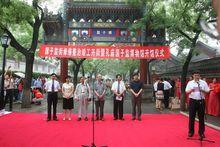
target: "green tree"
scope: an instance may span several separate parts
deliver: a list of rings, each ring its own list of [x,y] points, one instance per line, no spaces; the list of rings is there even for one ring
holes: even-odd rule
[[[153,29],[166,28],[170,43],[177,42],[179,46],[180,51],[187,48],[189,51],[187,55],[183,64],[181,78],[181,110],[185,110],[185,86],[188,69],[191,59],[196,51],[195,47],[197,41],[201,34],[201,30],[199,26],[199,21],[202,19],[206,20],[210,20],[214,15],[209,1],[205,0],[172,0],[168,1],[162,0],[150,0],[146,1],[136,0],[127,0],[131,3],[135,2],[142,3],[146,3],[145,13],[144,16],[139,23],[140,26],[145,25],[149,25]]]
[[[22,101],[22,108],[25,108],[30,107],[30,90],[32,77],[33,73],[33,69],[34,57],[36,49],[37,49],[39,36],[39,32],[42,22],[44,15],[43,10],[39,5],[39,1],[37,0],[33,0],[31,6],[26,3],[22,1],[16,0],[12,0],[14,1],[8,1],[4,3],[2,3],[0,11],[1,11],[0,16],[1,21],[0,24],[0,28],[1,32],[7,33],[11,39],[11,41],[10,45],[17,50],[17,51],[22,53],[25,57],[26,66],[25,69],[24,93]],[[31,38],[26,45],[21,43],[23,42],[19,42],[19,37],[20,36],[16,37],[16,29],[14,28],[19,28],[22,27],[23,32],[21,32],[21,34],[30,32],[32,32],[28,34],[32,37]]]

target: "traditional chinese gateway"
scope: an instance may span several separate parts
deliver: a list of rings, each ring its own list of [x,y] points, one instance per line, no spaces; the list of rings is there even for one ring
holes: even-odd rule
[[[141,60],[140,64],[141,80],[145,83],[149,82],[147,73],[149,60],[157,58],[158,59],[165,59],[170,57],[169,49],[166,45],[165,34],[165,29],[153,30],[150,27],[150,21],[144,28],[136,29],[131,29],[132,25],[138,22],[143,15],[145,8],[138,8],[125,3],[125,1],[119,0],[118,1],[112,0],[105,1],[89,0],[64,0],[63,10],[63,14],[54,15],[47,13],[43,23],[43,27],[45,31],[44,36],[44,45],[41,45],[40,56],[61,57],[61,77],[63,78],[67,75],[68,67],[68,58],[115,58],[124,59],[128,58],[139,59]],[[109,46],[103,46],[103,43],[107,44]]]

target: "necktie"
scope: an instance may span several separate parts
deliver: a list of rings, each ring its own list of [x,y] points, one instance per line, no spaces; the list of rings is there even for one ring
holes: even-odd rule
[[[118,80],[118,84],[117,93],[120,94],[120,82]]]
[[[52,80],[52,89],[51,87],[53,93],[54,91],[54,80]]]

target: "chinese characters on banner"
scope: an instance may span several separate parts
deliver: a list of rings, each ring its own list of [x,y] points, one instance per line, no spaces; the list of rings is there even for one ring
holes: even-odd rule
[[[81,46],[79,45],[75,46],[55,45],[43,45],[40,47],[39,56],[42,57],[49,57],[70,58],[108,58],[129,59],[166,59],[170,57],[170,53],[169,46],[116,46],[87,46]]]

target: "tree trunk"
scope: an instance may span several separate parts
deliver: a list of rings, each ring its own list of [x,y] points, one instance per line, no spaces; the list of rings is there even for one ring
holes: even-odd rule
[[[150,61],[147,61],[146,63],[147,77],[147,84],[151,84],[151,78],[150,73],[150,69],[148,68],[150,68],[149,64],[150,66]]]
[[[83,77],[84,75],[85,77],[85,72],[83,64],[81,67]]]
[[[191,59],[193,55],[194,47],[196,46],[192,47],[192,49],[190,49],[190,51],[187,57],[182,69],[181,80],[181,111],[185,111],[186,109],[186,104],[185,106],[186,100],[186,95],[185,90],[186,86],[187,82],[186,84],[186,79],[188,71],[188,69]]]
[[[31,106],[31,84],[33,72],[34,55],[33,53],[29,53],[26,57],[25,55],[26,59],[25,75],[24,83],[23,92],[22,104],[21,107],[24,108],[30,108]]]
[[[76,88],[77,83],[78,83],[77,79],[80,68],[80,64],[76,64],[78,65],[75,65],[74,73],[74,77],[73,82],[74,80],[74,85]]]

